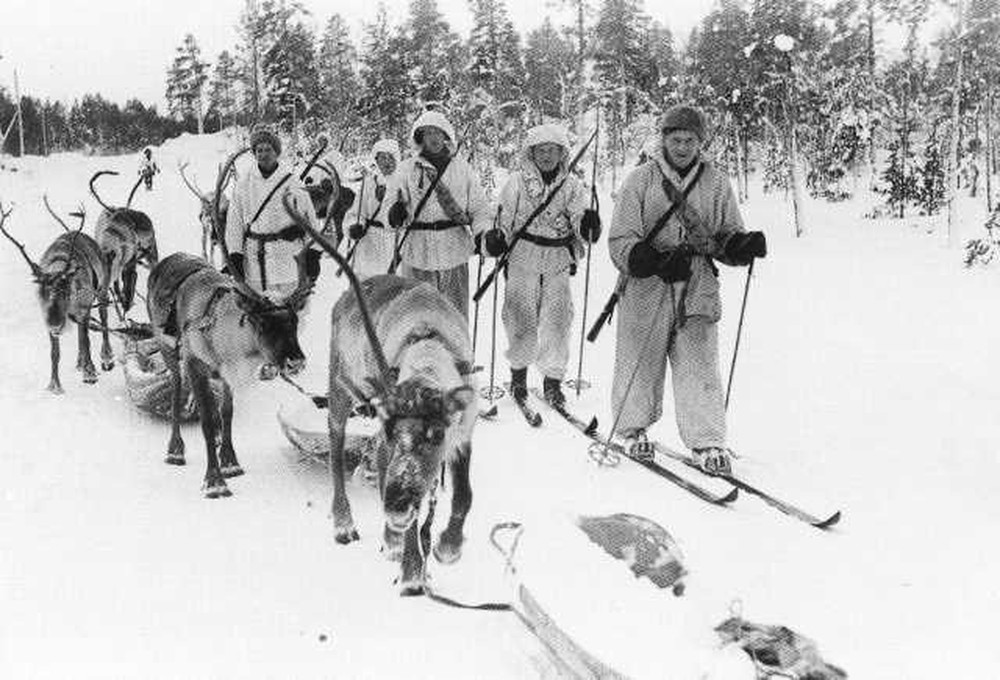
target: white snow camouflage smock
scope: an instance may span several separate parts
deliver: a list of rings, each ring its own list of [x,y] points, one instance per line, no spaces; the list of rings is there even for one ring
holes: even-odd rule
[[[410,232],[402,249],[401,258],[404,264],[426,271],[438,271],[450,269],[467,263],[473,251],[473,235],[487,230],[490,226],[491,214],[490,205],[477,177],[467,162],[460,157],[453,157],[440,181],[449,191],[463,214],[461,218],[465,225],[435,231],[415,230]],[[401,229],[407,229],[414,216],[413,212],[438,172],[431,163],[418,155],[401,162],[388,186],[385,201],[390,207],[401,196],[407,207],[408,219]],[[436,195],[431,195],[416,219],[422,223],[453,220],[441,206]]]
[[[295,288],[298,280],[297,264],[294,258],[301,250],[306,241],[302,237],[291,240],[259,240],[247,234],[273,235],[295,224],[283,206],[283,196],[288,195],[293,206],[318,229],[312,203],[298,177],[285,163],[279,162],[278,167],[268,178],[264,178],[255,162],[243,175],[233,189],[226,225],[226,243],[230,253],[241,253],[245,256],[244,265],[247,284],[256,290],[263,292],[267,290],[286,293]],[[272,190],[288,173],[293,173],[271,197],[252,225],[248,224]],[[259,255],[263,246],[266,286],[262,286]]]
[[[387,191],[394,175],[385,177],[379,172],[370,172],[365,175],[359,188],[360,195],[356,199],[360,208],[360,214],[354,209],[349,210],[345,223],[352,224],[357,221],[367,225],[367,231],[357,245],[352,264],[358,276],[364,278],[386,273],[391,262],[399,232],[389,226],[388,213],[394,200]]]

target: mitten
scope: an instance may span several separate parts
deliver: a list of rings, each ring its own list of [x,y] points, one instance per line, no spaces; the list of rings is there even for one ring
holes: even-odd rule
[[[501,256],[505,251],[507,247],[506,240],[504,234],[501,230],[495,228],[485,232],[484,242],[486,251],[488,255],[495,258]]]
[[[583,212],[579,228],[581,236],[584,240],[594,244],[600,238],[601,232],[601,223],[599,215],[596,210],[588,209]]]
[[[755,258],[765,258],[767,251],[765,234],[759,231],[739,233],[733,234],[726,243],[724,250],[726,259],[738,265],[747,265]]]
[[[398,228],[402,226],[407,219],[408,215],[406,204],[401,200],[397,200],[390,208],[388,215],[389,224],[394,228]]]
[[[645,241],[639,241],[631,250],[629,254],[628,267],[630,274],[637,278],[646,278],[657,273],[660,263],[661,254]]]
[[[320,266],[321,252],[311,248],[306,250],[305,261],[305,270],[308,277],[314,282],[318,277],[320,272]]]
[[[661,258],[660,265],[657,274],[667,283],[671,283],[685,281],[691,276],[691,252],[685,248],[676,248],[665,252]]]
[[[356,240],[360,240],[365,234],[367,230],[367,225],[360,223],[355,223],[349,226],[348,232],[351,239]]]

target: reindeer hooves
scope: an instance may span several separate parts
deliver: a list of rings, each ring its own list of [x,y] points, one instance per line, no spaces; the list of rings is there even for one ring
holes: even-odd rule
[[[164,457],[164,462],[170,465],[184,466],[186,463],[185,457],[183,451],[178,453],[169,453]]]
[[[83,382],[86,384],[93,384],[97,383],[98,379],[97,375],[96,370],[93,366],[89,366],[82,369],[83,373]]]
[[[221,473],[223,477],[227,479],[240,476],[246,473],[238,463],[221,466]]]
[[[110,371],[114,368],[115,364],[114,359],[102,359],[101,364],[102,370],[106,372]]]
[[[342,545],[346,545],[359,540],[360,538],[358,531],[352,527],[344,529],[339,529],[335,531],[335,538],[336,542]]]
[[[400,582],[400,597],[412,597],[425,595],[426,589],[426,581],[423,579],[407,579]]]
[[[442,536],[434,546],[432,551],[435,558],[439,563],[446,564],[451,564],[458,561],[462,555],[462,540],[454,541],[445,540]]]
[[[228,488],[224,480],[220,478],[220,479],[211,482],[206,480],[203,486],[203,492],[206,499],[214,499],[232,496],[232,492]]]
[[[48,385],[47,389],[50,393],[58,395],[64,394],[64,390],[59,383],[52,382]]]

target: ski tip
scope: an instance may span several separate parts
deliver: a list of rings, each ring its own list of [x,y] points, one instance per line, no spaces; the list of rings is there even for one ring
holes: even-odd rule
[[[596,416],[591,418],[591,419],[584,430],[584,434],[588,436],[593,436],[597,432],[598,428],[598,420]]]
[[[813,526],[820,529],[829,529],[838,523],[841,518],[841,511],[838,510],[827,519],[813,523]]]
[[[494,404],[488,409],[479,412],[479,418],[483,419],[492,420],[496,418],[498,414],[498,407]]]
[[[739,488],[733,487],[729,493],[724,496],[719,498],[716,502],[716,504],[721,505],[727,505],[731,503],[737,499],[739,494]]]
[[[540,414],[536,412],[533,416],[528,419],[529,424],[533,427],[540,427],[542,424],[542,418]]]

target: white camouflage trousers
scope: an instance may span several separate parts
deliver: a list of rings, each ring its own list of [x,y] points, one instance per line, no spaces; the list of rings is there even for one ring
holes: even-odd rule
[[[504,301],[502,309],[502,319],[508,339],[507,359],[512,369],[526,368],[534,362],[544,377],[563,379],[568,361],[573,305],[570,291],[568,270],[556,273],[540,273],[510,266],[506,283]]]
[[[400,275],[429,283],[446,296],[455,306],[468,322],[469,296],[469,279],[468,264],[464,263],[454,268],[442,270],[425,270],[405,264],[400,265]]]
[[[684,284],[674,284],[672,289],[655,276],[647,279],[630,279],[618,311],[616,356],[612,394],[613,416],[622,410],[617,431],[626,435],[651,426],[661,418],[667,364],[670,364],[677,425],[682,442],[687,448],[726,447],[726,431],[724,399],[718,361],[717,322],[705,316],[684,316],[677,313],[682,306]],[[670,340],[671,329],[679,317],[683,321],[676,325],[674,338]],[[635,374],[630,390],[628,384]]]

